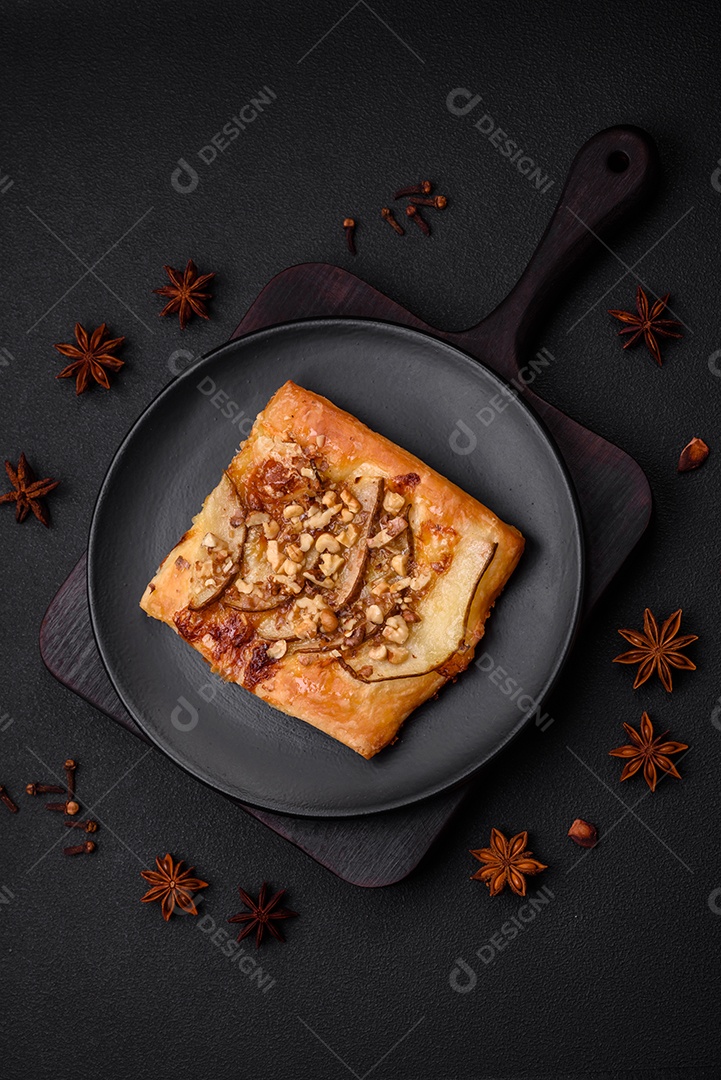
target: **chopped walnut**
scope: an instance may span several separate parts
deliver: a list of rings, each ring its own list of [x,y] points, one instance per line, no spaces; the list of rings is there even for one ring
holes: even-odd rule
[[[368,539],[367,544],[368,548],[373,549],[383,547],[402,532],[408,527],[408,523],[403,517],[397,517],[390,520],[386,526],[382,528],[372,537]]]
[[[277,570],[281,563],[282,557],[277,540],[270,540],[267,545],[266,558],[273,570]]]
[[[291,503],[283,509],[283,517],[287,520],[299,517],[303,514],[304,511],[303,506],[297,503]]]
[[[408,553],[403,553],[393,557],[391,560],[391,567],[395,573],[399,575],[399,577],[405,577],[408,560]]]
[[[306,570],[303,574],[303,578],[320,587],[327,588],[332,587],[333,583],[330,578],[326,578],[323,580],[317,578],[311,573]]]
[[[386,531],[394,538],[404,531],[408,526],[408,521],[402,517],[393,517],[385,527]]]
[[[272,644],[267,650],[267,656],[272,659],[280,659],[287,653],[287,643],[284,639],[280,639]]]
[[[336,573],[344,564],[344,560],[341,555],[324,552],[321,557],[321,569],[326,576],[330,577]]]
[[[388,491],[385,495],[383,502],[383,508],[388,512],[396,514],[402,509],[405,503],[404,497],[399,493]]]
[[[331,520],[340,510],[340,505],[336,506],[332,506],[321,512],[317,512],[306,519],[305,523],[305,527],[310,529],[323,528],[328,525]]]
[[[430,582],[432,575],[429,570],[423,570],[412,577],[410,581],[410,588],[414,591],[421,591]]]
[[[360,534],[359,529],[354,525],[350,524],[337,535],[338,542],[346,547],[350,547],[357,542]]]
[[[340,491],[340,497],[343,502],[351,513],[355,515],[357,513],[361,510],[361,503],[345,488]]]
[[[388,618],[382,633],[384,638],[397,644],[402,645],[407,641],[410,632],[407,623],[399,614]]]
[[[315,547],[318,552],[322,553],[327,551],[336,554],[340,551],[341,546],[337,538],[331,533],[324,532],[319,535],[315,542]]]

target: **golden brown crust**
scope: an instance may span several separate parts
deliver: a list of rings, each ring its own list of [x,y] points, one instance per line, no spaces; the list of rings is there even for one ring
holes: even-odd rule
[[[469,665],[493,604],[519,561],[525,542],[521,534],[451,482],[322,397],[288,382],[273,396],[190,529],[163,562],[142,598],[141,607],[150,615],[165,622],[196,648],[224,678],[242,685],[278,709],[306,721],[368,758],[393,741],[405,717]]]

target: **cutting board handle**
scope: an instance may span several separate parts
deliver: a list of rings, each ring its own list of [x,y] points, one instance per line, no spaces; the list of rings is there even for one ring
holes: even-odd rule
[[[502,303],[477,326],[457,336],[485,351],[490,348],[496,356],[503,352],[508,365],[514,364],[535,329],[538,317],[547,315],[548,305],[570,274],[589,253],[600,246],[599,240],[648,195],[658,174],[658,155],[654,141],[648,133],[637,127],[619,126],[601,131],[586,142],[572,162],[561,196],[549,224],[519,281]]]

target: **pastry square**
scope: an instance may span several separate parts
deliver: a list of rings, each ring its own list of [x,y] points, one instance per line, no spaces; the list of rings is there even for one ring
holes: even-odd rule
[[[287,381],[272,397],[185,535],[164,560],[141,598],[142,610],[172,627],[210,663],[213,670],[280,710],[311,724],[368,759],[392,742],[408,715],[469,665],[491,609],[518,562],[525,543],[519,531],[415,457],[320,396]]]

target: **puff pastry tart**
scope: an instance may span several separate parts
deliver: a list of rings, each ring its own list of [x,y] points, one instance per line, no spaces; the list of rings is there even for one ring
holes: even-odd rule
[[[469,665],[491,609],[518,562],[524,546],[522,534],[428,466],[320,396],[287,381],[271,399],[186,534],[165,559],[141,599],[143,611],[170,626],[210,662],[213,670],[279,709],[311,724],[368,759],[393,741],[407,716]]]

